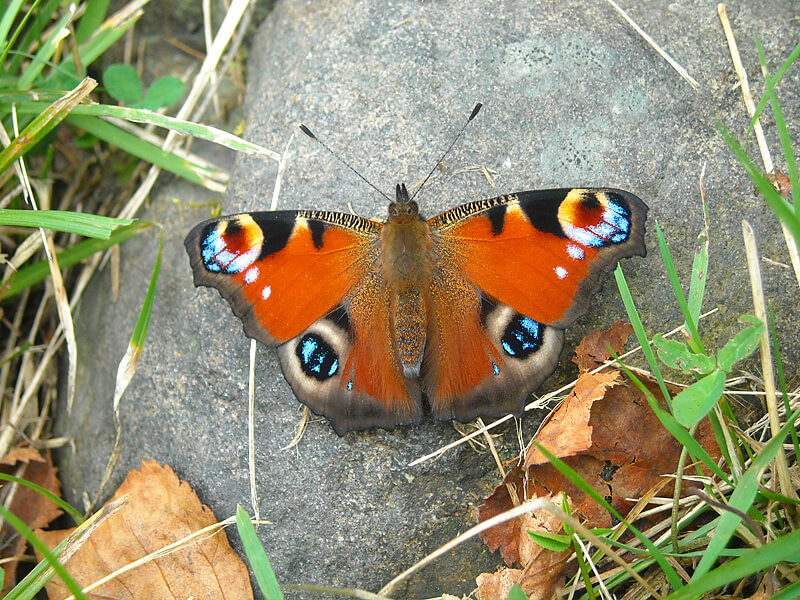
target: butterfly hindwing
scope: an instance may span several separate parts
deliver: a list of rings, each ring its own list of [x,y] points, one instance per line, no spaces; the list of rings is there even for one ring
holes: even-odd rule
[[[338,433],[375,427],[390,429],[398,425],[419,422],[422,415],[420,388],[416,381],[405,378],[393,341],[389,308],[390,301],[387,288],[379,281],[367,280],[345,306],[340,306],[296,337],[278,348],[278,353],[284,375],[298,398],[315,412],[328,418]],[[381,279],[373,273],[372,278]]]
[[[523,192],[464,205],[448,211],[429,221],[444,257],[476,287],[491,297],[539,323],[564,328],[588,310],[592,295],[602,284],[602,276],[614,267],[620,258],[645,255],[644,234],[647,207],[638,197],[626,191],[613,189],[555,189]]]
[[[434,418],[441,420],[454,419],[465,422],[480,416],[497,416],[510,413],[519,414],[530,392],[538,387],[556,367],[564,339],[563,330],[536,322],[505,305],[492,301],[458,274],[442,268],[431,286],[430,332],[423,370],[424,389]]]

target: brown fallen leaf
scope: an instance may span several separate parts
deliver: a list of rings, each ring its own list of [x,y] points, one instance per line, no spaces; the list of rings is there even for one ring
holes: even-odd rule
[[[7,455],[0,460],[0,472],[16,476],[36,484],[58,496],[60,495],[60,484],[49,451],[43,454],[31,447],[21,446],[11,450]],[[16,485],[12,501],[9,507],[10,511],[18,517],[32,529],[44,527],[62,513],[57,504],[33,490],[24,486]],[[0,534],[1,545],[0,558],[6,559],[20,556],[25,550],[27,543],[24,537],[20,536],[10,525],[4,524]],[[16,582],[17,560],[10,560],[2,565],[4,571],[3,592],[7,592]],[[7,488],[11,486],[11,482],[1,481],[0,490],[4,494],[8,493]]]
[[[609,389],[622,383],[622,376],[617,370],[593,374],[584,373],[578,379],[572,392],[553,412],[537,436],[536,441],[552,452],[556,452],[559,458],[577,455],[593,447],[592,437],[593,428],[590,422],[593,416],[592,409],[594,403],[603,399]],[[548,462],[543,454],[533,446],[525,459],[524,468]]]
[[[626,498],[639,498],[656,485],[662,484],[664,475],[674,473],[682,447],[663,427],[638,389],[624,382],[620,373],[612,369],[593,375],[586,373],[580,376],[572,393],[556,410],[536,440],[571,467],[618,511],[624,515],[633,506]],[[513,507],[514,500],[509,492],[509,485],[514,489],[514,497],[524,500],[564,492],[573,504],[573,515],[585,522],[587,527],[607,527],[612,525],[611,515],[562,475],[536,447],[532,445],[522,467],[514,467],[479,509],[480,521]],[[482,537],[491,550],[499,549],[508,565],[521,564],[518,548],[521,531],[517,522],[510,522],[486,531]],[[705,420],[700,423],[694,437],[714,459],[720,455],[709,422]],[[663,408],[665,404],[656,382],[645,380],[645,384]],[[661,495],[671,495],[670,483],[662,489]]]
[[[531,600],[545,600],[551,597],[555,589],[561,585],[567,561],[572,554],[571,550],[560,552],[549,550],[534,542],[526,532],[560,533],[563,528],[560,519],[551,513],[543,510],[512,521],[517,527],[519,534],[516,538],[517,543],[516,554],[523,569],[504,568],[494,573],[483,573],[476,578],[477,589],[474,593],[479,600],[505,600],[512,586],[517,583]],[[561,505],[561,495],[556,499],[546,498],[557,505]]]
[[[140,471],[131,471],[111,500],[129,494],[129,503],[99,526],[89,539],[66,563],[67,569],[83,587],[149,554],[217,522],[211,510],[204,506],[188,484],[179,480],[169,466],[162,467],[154,461],[143,461]],[[247,568],[230,546],[223,532],[195,542],[172,553],[141,565],[90,591],[89,598],[118,599],[168,598],[221,599],[248,599],[253,597]],[[46,585],[50,600],[65,598],[70,594],[59,578],[54,578]],[[36,532],[52,549],[73,530]]]
[[[522,577],[523,573],[522,569],[502,568],[494,573],[485,573],[481,574],[476,578],[477,588],[474,593],[477,600],[505,600],[513,586],[517,584]],[[526,594],[530,594],[532,590],[528,589],[520,585]]]
[[[767,173],[767,179],[785,200],[787,198],[791,190],[791,182],[788,176],[779,170],[774,168],[772,172]]]
[[[609,329],[602,331],[595,329],[586,336],[575,349],[575,356],[571,359],[577,365],[581,373],[591,371],[611,358],[612,354],[608,351],[607,344],[618,355],[622,354],[626,343],[633,331],[633,327],[627,321],[616,321]]]

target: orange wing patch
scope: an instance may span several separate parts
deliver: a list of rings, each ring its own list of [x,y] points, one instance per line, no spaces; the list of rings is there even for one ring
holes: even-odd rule
[[[420,411],[415,402],[409,395],[408,381],[403,374],[403,369],[395,345],[390,313],[391,303],[389,292],[385,285],[376,282],[372,285],[364,285],[349,303],[349,316],[353,333],[353,346],[345,366],[345,375],[348,387],[353,391],[383,400],[387,410],[402,415],[410,415]]]
[[[388,290],[378,274],[371,274],[346,307],[339,307],[278,349],[283,372],[299,400],[316,413],[328,418],[338,433],[375,427],[393,428],[398,425],[419,422],[422,416],[421,395],[417,381],[406,379],[394,345],[389,311],[390,301]]]
[[[521,313],[543,323],[556,323],[562,318],[571,305],[581,283],[587,276],[589,264],[596,256],[596,250],[579,245],[568,239],[558,237],[532,227],[518,206],[510,206],[507,212],[503,232],[497,236],[493,235],[490,220],[483,218],[470,219],[451,231],[463,270],[467,277],[491,297],[499,299]]]
[[[564,189],[526,192],[471,204],[449,211],[430,221],[444,255],[478,288],[492,298],[541,323],[565,327],[587,309],[593,293],[601,284],[600,276],[615,265],[621,257],[645,254],[643,237],[647,208],[635,195],[619,190]]]
[[[217,288],[230,303],[236,315],[242,319],[247,334],[267,344],[281,343],[291,339],[329,312],[356,288],[377,259],[376,241],[380,228],[380,223],[330,213],[275,212],[235,215],[205,222],[191,231],[185,243],[191,258],[196,284]]]
[[[503,364],[502,358],[487,337],[481,323],[480,298],[476,290],[457,272],[441,269],[432,280],[428,312],[428,335],[424,365],[425,390],[435,416],[440,419],[451,419],[459,415],[459,402],[468,391],[472,390],[492,376],[496,368],[501,368]]]

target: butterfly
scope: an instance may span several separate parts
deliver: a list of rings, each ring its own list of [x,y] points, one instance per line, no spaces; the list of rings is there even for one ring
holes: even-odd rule
[[[314,412],[326,417],[339,435],[354,430],[418,423],[427,411],[436,419],[466,422],[477,417],[521,413],[527,397],[554,371],[564,342],[564,329],[588,310],[605,276],[621,258],[646,255],[644,240],[647,205],[630,191],[606,188],[525,191],[463,204],[426,221],[403,184],[398,185],[384,222],[343,213],[308,210],[241,213],[200,222],[185,239],[196,286],[216,287],[243,323],[246,335],[276,348],[283,373],[298,399]]]

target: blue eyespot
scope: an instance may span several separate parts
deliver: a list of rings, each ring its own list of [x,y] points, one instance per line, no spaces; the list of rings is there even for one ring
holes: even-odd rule
[[[325,341],[321,336],[313,333],[307,333],[296,346],[295,352],[300,362],[303,372],[308,376],[319,381],[325,381],[335,375],[338,369],[338,356],[332,346]]]
[[[501,339],[501,345],[504,351],[510,356],[522,360],[526,359],[532,354],[541,348],[544,326],[537,322],[523,315],[517,314],[509,323]]]
[[[492,364],[493,370],[493,374],[496,376],[500,374],[500,371],[498,366],[493,362]]]
[[[254,247],[245,252],[237,254],[231,251],[227,246],[224,235],[219,232],[216,226],[212,225],[202,239],[201,244],[201,253],[204,265],[209,271],[236,274],[248,268],[259,257],[260,247]]]
[[[220,236],[216,228],[211,228],[203,238],[201,244],[201,252],[204,265],[209,271],[218,272],[222,269],[216,259],[217,254],[225,249],[225,242]]]
[[[597,224],[581,227],[566,223],[562,223],[563,230],[569,238],[585,247],[599,247],[611,244],[621,243],[628,239],[631,225],[630,214],[627,208],[617,200],[609,198],[603,207],[603,211],[600,220]],[[576,256],[568,247],[568,251],[573,258],[583,258]]]

